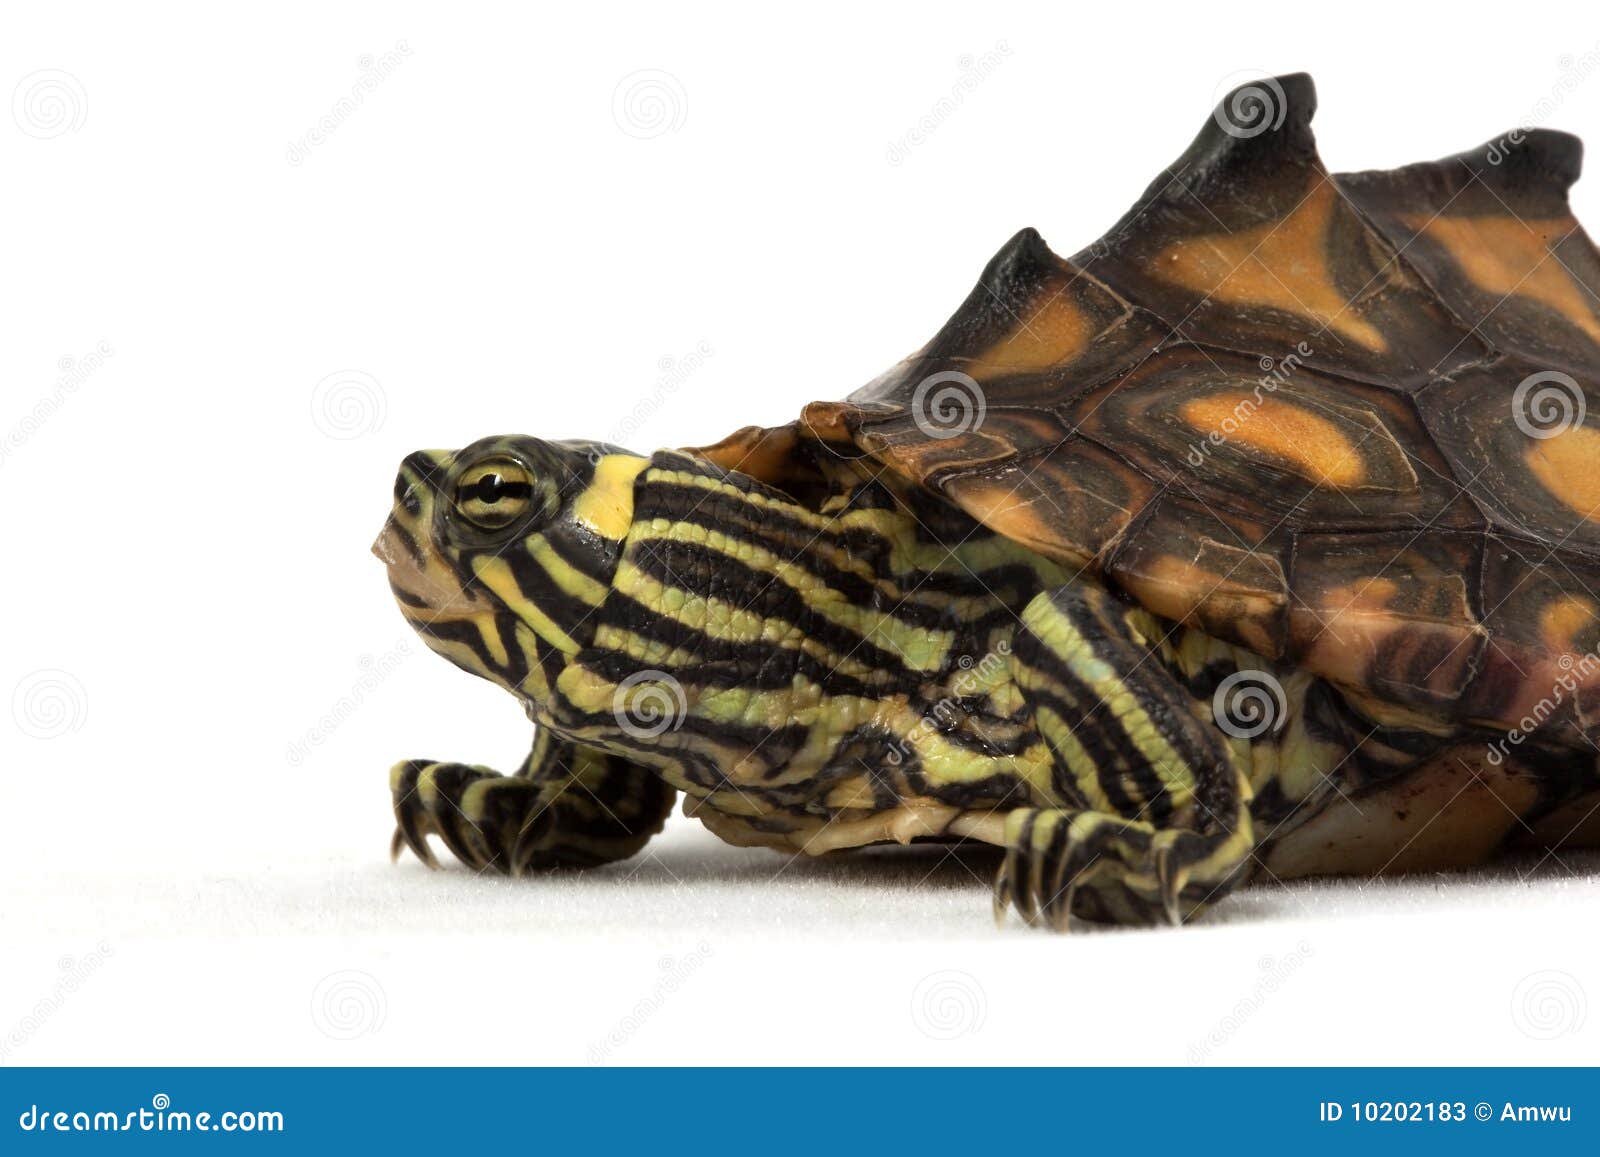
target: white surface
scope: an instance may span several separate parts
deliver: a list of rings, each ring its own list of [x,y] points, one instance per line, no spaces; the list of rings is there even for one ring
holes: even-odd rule
[[[0,120],[0,160],[7,174],[4,384],[6,559],[0,681],[18,726],[0,720],[0,1042],[6,1062],[742,1062],[1593,1062],[1597,864],[1583,855],[1473,878],[1248,892],[1191,930],[1056,938],[991,928],[985,882],[938,856],[784,865],[773,853],[732,851],[680,820],[645,861],[584,877],[512,883],[386,864],[388,763],[423,754],[514,767],[528,740],[516,705],[411,644],[366,547],[386,512],[393,466],[406,450],[506,431],[614,437],[640,448],[708,441],[745,422],[786,420],[807,399],[842,395],[929,337],[1007,236],[1032,223],[1063,253],[1094,239],[1192,138],[1230,73],[1307,68],[1319,79],[1322,153],[1333,168],[1387,167],[1465,148],[1528,119],[1589,133],[1600,119],[1600,73],[1566,84],[1600,46],[1586,6],[1525,4],[1443,19],[1382,4],[1321,14],[935,6],[673,13],[660,10],[448,13],[401,5],[286,8],[240,23],[202,6],[170,16],[67,5],[6,14],[0,82],[64,71],[78,127],[44,140]],[[325,141],[289,163],[290,148],[399,40],[410,50]],[[898,165],[886,155],[985,52],[1011,51]],[[644,69],[667,73],[668,132],[612,107],[618,83]],[[363,374],[346,410],[320,409],[319,383],[346,369]],[[72,391],[57,394],[61,358],[83,361],[103,341],[113,352]],[[1600,179],[1577,189],[1579,216],[1600,222]],[[50,717],[40,670],[65,689]]]
[[[224,857],[209,872],[129,866],[124,872],[62,870],[8,898],[6,1012],[29,1030],[5,1057],[11,1063],[776,1063],[1338,1063],[1592,1063],[1593,1038],[1583,1019],[1594,980],[1595,855],[1564,857],[1572,871],[1518,861],[1492,873],[1398,883],[1265,886],[1232,897],[1203,924],[1176,931],[1091,931],[1062,938],[990,922],[987,861],[963,862],[932,850],[788,864],[774,853],[726,848],[691,821],[678,821],[647,858],[596,873],[516,882],[350,855],[311,859]],[[378,852],[375,824],[351,821],[364,852]],[[53,995],[61,1007],[41,1017],[27,1009]]]

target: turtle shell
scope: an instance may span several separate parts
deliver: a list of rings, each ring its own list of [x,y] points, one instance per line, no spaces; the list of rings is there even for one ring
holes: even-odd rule
[[[1310,127],[1316,96],[1309,76],[1292,74],[1230,93],[1190,147],[1103,238],[1069,259],[1058,258],[1030,228],[1009,240],[956,313],[924,348],[841,403],[814,403],[789,427],[744,430],[699,453],[782,486],[797,468],[797,448],[867,456],[938,493],[993,529],[1106,582],[1157,614],[1322,676],[1373,701],[1576,744],[1600,740],[1600,256],[1570,212],[1566,192],[1580,171],[1581,142],[1551,130],[1516,131],[1468,153],[1390,171],[1332,175],[1319,160]]]

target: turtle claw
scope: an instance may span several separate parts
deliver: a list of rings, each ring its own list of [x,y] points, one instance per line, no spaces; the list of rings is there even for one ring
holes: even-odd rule
[[[431,850],[424,839],[408,834],[403,826],[397,826],[391,839],[390,850],[391,863],[398,863],[403,851],[409,848],[425,866],[431,870],[437,870],[439,865]]]
[[[1014,853],[1009,847],[993,881],[992,904],[994,921],[997,928],[1002,928],[1005,924],[1014,893],[1013,880]]]
[[[534,868],[553,866],[552,847],[556,826],[548,795],[535,783],[522,777],[504,776],[482,767],[419,760],[398,764],[390,771],[397,829],[391,844],[391,856],[397,858],[406,847],[430,868],[440,867],[426,837],[436,834],[454,856],[475,871],[520,876]]]
[[[1150,825],[1103,813],[1062,809],[1019,809],[1007,816],[1005,857],[995,879],[993,900],[998,924],[1013,907],[1029,926],[1045,926],[1057,932],[1070,931],[1075,913],[1092,919],[1111,918],[1120,923],[1181,925],[1183,918],[1180,896],[1188,875],[1186,853],[1192,851],[1176,831],[1156,831]]]
[[[1067,888],[1063,901],[1057,908],[1051,922],[1051,929],[1058,933],[1066,933],[1071,931],[1071,926],[1073,907],[1076,896],[1077,885],[1073,884]]]
[[[504,775],[479,765],[418,760],[395,764],[389,774],[397,830],[390,847],[395,858],[407,847],[428,867],[439,867],[428,838],[436,835],[455,857],[474,870],[516,877],[547,869],[592,867],[633,856],[663,825],[677,795],[656,773],[594,750],[579,747],[539,731],[526,765],[516,775]]]
[[[486,769],[422,760],[399,763],[391,771],[391,787],[397,830],[391,842],[391,857],[398,859],[402,846],[410,849],[430,870],[440,867],[426,837],[437,834],[451,853],[463,862],[480,871],[492,866],[498,857],[482,827],[469,814],[473,804],[463,802],[474,785],[486,779],[502,778]]]
[[[1157,849],[1154,859],[1155,872],[1162,909],[1167,923],[1172,927],[1182,926],[1183,918],[1179,903],[1179,897],[1182,887],[1178,874],[1174,869],[1171,843],[1166,843]]]
[[[426,836],[434,827],[420,797],[421,777],[426,770],[434,766],[430,761],[414,760],[395,765],[391,770],[391,789],[394,800],[394,812],[397,826],[391,841],[391,862],[398,862],[403,847],[409,848],[421,862],[431,869],[439,868],[438,862],[427,842]]]
[[[994,903],[997,923],[1003,923],[1007,910],[1013,907],[1030,927],[1046,926],[1057,931],[1068,931],[1077,890],[1095,870],[1097,853],[1086,849],[1086,845],[1074,836],[1074,820],[1080,813],[1049,809],[1020,809],[1008,816],[1006,853],[995,882]]]

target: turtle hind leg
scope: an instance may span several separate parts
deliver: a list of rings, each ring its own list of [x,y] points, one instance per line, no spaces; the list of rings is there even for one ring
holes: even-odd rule
[[[1058,806],[1021,808],[1006,816],[1006,854],[994,888],[997,917],[1013,907],[1027,920],[1064,928],[1072,915],[1123,923],[1179,923],[1246,877],[1253,847],[1248,787],[1221,732],[1198,716],[1193,695],[1161,664],[1134,622],[1135,613],[1101,588],[1076,584],[1037,595],[1025,610],[1012,655],[1013,677],[1034,713],[1035,724],[1055,759]]]
[[[391,849],[395,857],[407,846],[428,866],[438,866],[427,839],[436,834],[454,856],[473,869],[512,875],[554,867],[591,867],[635,855],[663,825],[676,795],[655,773],[621,759],[563,740],[541,729],[527,761],[515,776],[506,776],[481,766],[416,760],[394,765],[390,778],[397,827]]]

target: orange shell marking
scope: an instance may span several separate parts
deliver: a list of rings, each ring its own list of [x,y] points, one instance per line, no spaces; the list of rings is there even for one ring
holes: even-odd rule
[[[1068,297],[1063,288],[1031,317],[1024,318],[1016,330],[976,356],[964,369],[980,381],[992,374],[1038,371],[1075,359],[1086,349],[1096,334],[1097,324],[1093,318]]]
[[[1337,201],[1333,186],[1324,178],[1286,218],[1250,229],[1195,237],[1168,247],[1156,257],[1153,272],[1162,279],[1229,304],[1263,306],[1306,317],[1375,353],[1386,352],[1388,343],[1380,331],[1349,310],[1350,303],[1336,288],[1328,267],[1326,249],[1328,227]]]
[[[1547,439],[1533,441],[1526,453],[1526,462],[1530,471],[1549,494],[1590,521],[1600,521],[1596,516],[1600,509],[1600,454],[1600,431],[1586,426],[1577,426]]]
[[[1580,653],[1584,650],[1579,638],[1590,629],[1597,619],[1595,604],[1587,599],[1575,596],[1568,596],[1550,604],[1540,616],[1540,634],[1549,651],[1556,655]]]
[[[1594,341],[1600,344],[1600,326],[1587,293],[1554,256],[1552,249],[1578,227],[1571,219],[1536,219],[1525,222],[1510,216],[1434,217],[1406,216],[1403,221],[1443,247],[1466,276],[1484,292],[1502,297],[1513,294],[1534,300],[1561,314]]]
[[[1258,401],[1250,391],[1229,390],[1188,401],[1181,409],[1182,418],[1199,433],[1222,432],[1227,440],[1291,464],[1300,474],[1317,483],[1343,489],[1359,486],[1366,481],[1366,465],[1355,442],[1334,422],[1282,399],[1266,395]]]

